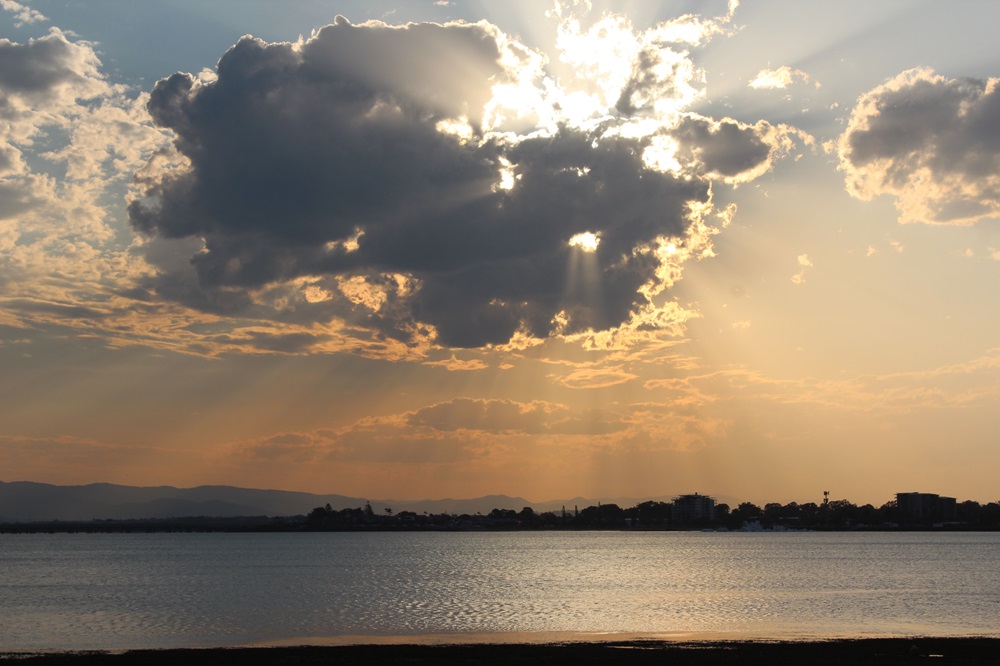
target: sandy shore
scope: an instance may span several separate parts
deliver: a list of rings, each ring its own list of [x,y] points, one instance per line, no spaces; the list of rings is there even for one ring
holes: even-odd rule
[[[440,643],[253,647],[199,649],[135,650],[117,653],[95,652],[66,652],[38,654],[0,652],[0,658],[19,664],[109,664],[113,666],[182,664],[186,666],[235,663],[243,665],[382,664],[446,664],[516,666],[522,664],[835,664],[909,664],[926,662],[933,664],[1000,664],[1000,638],[948,638],[915,637],[903,638],[836,639],[821,641],[671,640],[579,641],[560,643]]]

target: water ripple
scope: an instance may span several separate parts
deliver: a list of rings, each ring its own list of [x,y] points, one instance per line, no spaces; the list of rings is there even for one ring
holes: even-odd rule
[[[762,534],[521,532],[517,533],[460,533],[72,535],[0,535],[0,634],[6,649],[74,648],[79,649],[235,644],[298,637],[362,634],[394,635],[463,632],[643,632],[752,631],[772,636],[817,631],[860,634],[883,633],[994,634],[1000,598],[1000,536],[996,534]]]

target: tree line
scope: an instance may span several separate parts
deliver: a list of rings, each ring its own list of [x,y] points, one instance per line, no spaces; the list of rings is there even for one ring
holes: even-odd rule
[[[768,503],[761,507],[745,501],[733,508],[724,503],[715,505],[715,516],[682,521],[675,518],[672,503],[648,500],[627,509],[613,503],[558,511],[535,512],[530,506],[518,510],[497,508],[486,514],[432,514],[409,511],[393,512],[390,507],[376,513],[369,504],[357,508],[333,509],[329,504],[313,509],[306,517],[306,528],[314,530],[392,529],[437,529],[441,530],[500,529],[741,529],[747,528],[833,530],[860,529],[920,529],[941,528],[987,530],[1000,529],[1000,502],[983,504],[970,500],[956,504],[955,517],[944,520],[939,516],[915,517],[899,510],[894,499],[878,507],[868,504],[858,506],[846,499],[819,503]]]

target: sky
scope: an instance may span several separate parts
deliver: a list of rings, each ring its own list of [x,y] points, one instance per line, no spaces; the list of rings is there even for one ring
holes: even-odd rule
[[[879,506],[899,492],[922,491],[984,502],[997,500],[1000,449],[1000,52],[994,43],[1000,5],[990,1],[586,1],[150,0],[140,3],[0,0],[0,481],[181,486],[221,484],[402,500],[511,494],[537,501],[576,497],[651,497],[696,492],[758,503],[842,499]]]

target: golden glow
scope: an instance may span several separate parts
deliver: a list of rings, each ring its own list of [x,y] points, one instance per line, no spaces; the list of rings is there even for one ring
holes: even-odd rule
[[[577,85],[585,85],[585,94],[592,98],[592,104],[584,104],[581,96],[572,106],[563,108],[567,115],[580,113],[588,108],[609,108],[614,105],[632,74],[632,65],[639,55],[640,45],[633,31],[631,23],[625,17],[608,14],[591,26],[588,30],[584,30],[576,17],[569,17],[560,22],[557,35],[557,47],[560,51],[560,60],[573,67],[578,78]],[[570,120],[582,121],[586,118],[576,117]]]
[[[582,495],[632,497],[699,490],[747,501],[813,501],[825,486],[851,501],[881,503],[896,489],[923,489],[993,502],[1000,454],[994,438],[1000,383],[995,284],[1000,268],[1000,238],[987,218],[976,229],[895,227],[892,219],[961,225],[1000,212],[996,151],[939,155],[932,144],[892,160],[852,158],[850,137],[894,119],[881,102],[911,90],[950,92],[960,105],[944,131],[958,138],[977,112],[976,102],[996,92],[989,38],[967,29],[974,7],[963,7],[939,39],[882,62],[850,50],[873,24],[884,42],[904,46],[920,12],[878,7],[840,24],[818,8],[813,30],[794,32],[773,3],[758,4],[739,20],[749,28],[736,40],[699,52],[704,42],[736,28],[728,17],[688,16],[652,26],[663,14],[661,3],[560,1],[544,21],[542,3],[490,4],[489,17],[525,13],[495,29],[501,71],[419,120],[455,153],[500,155],[527,138],[582,131],[600,153],[621,137],[654,180],[695,198],[684,221],[670,208],[635,207],[666,233],[620,256],[611,252],[611,225],[584,221],[555,237],[566,266],[544,271],[555,313],[546,328],[527,316],[509,341],[476,351],[447,349],[412,304],[426,303],[419,279],[367,261],[377,219],[358,214],[345,231],[322,238],[314,272],[251,288],[221,286],[211,307],[189,307],[204,295],[195,266],[210,253],[206,237],[130,236],[114,192],[129,187],[130,203],[196,169],[173,145],[173,132],[153,124],[146,108],[152,79],[134,99],[92,56],[76,61],[78,79],[17,110],[0,142],[0,172],[26,199],[10,198],[0,225],[0,283],[0,389],[5,397],[0,438],[0,469],[7,480],[189,485],[223,483],[383,498],[472,497],[499,491],[537,501]],[[487,200],[509,205],[530,175],[527,150],[512,163],[494,157],[484,173],[405,201],[398,216],[427,219]],[[770,157],[735,175],[679,128],[685,120],[706,128],[751,133],[770,148]],[[567,181],[596,168],[575,186],[598,185],[610,173],[577,153],[539,164]],[[611,274],[625,258],[650,271],[634,302],[620,303],[623,290]],[[388,124],[405,121],[392,93],[369,110]],[[823,129],[828,155],[805,151],[812,138],[780,121]],[[955,80],[923,70],[898,73],[918,50]],[[862,95],[854,68],[862,59],[882,86]],[[981,155],[977,177],[941,169],[940,157],[968,170]],[[971,48],[935,52],[957,33]],[[417,412],[444,414],[444,404],[454,415],[415,424]],[[170,283],[185,290],[181,301],[161,289]],[[497,291],[515,312],[521,296]],[[192,85],[205,85],[217,76],[206,69]],[[459,12],[439,5],[428,20]],[[966,77],[986,82],[971,96]],[[545,192],[524,192],[526,207]],[[714,183],[716,202],[702,193]],[[954,201],[971,207],[941,210]],[[234,260],[233,271],[254,271]]]
[[[769,69],[761,70],[752,81],[748,84],[750,88],[759,89],[783,89],[793,84],[794,79],[794,74],[802,74],[797,70],[793,70],[788,66],[782,66],[775,69]]]
[[[360,228],[356,228],[353,235],[343,240],[331,241],[325,244],[325,248],[327,252],[332,252],[338,249],[342,249],[348,253],[357,251],[359,248],[359,241],[364,234],[364,230]]]
[[[498,190],[512,190],[520,176],[515,173],[512,164],[505,158],[501,157],[499,160],[501,166],[499,172],[500,180],[494,184],[492,188],[494,192]]]
[[[651,138],[649,144],[643,152],[642,157],[643,163],[647,168],[658,171],[678,174],[682,172],[682,167],[677,158],[678,143],[672,137],[660,135]]]
[[[468,117],[462,116],[456,119],[447,119],[439,121],[435,126],[436,130],[444,134],[455,137],[459,142],[464,144],[469,142],[474,138],[473,129],[469,122]]]
[[[378,311],[388,299],[388,294],[384,285],[372,285],[362,275],[349,278],[341,278],[338,285],[341,291],[352,303],[366,307],[373,311]]]
[[[492,89],[492,98],[485,108],[482,127],[487,132],[511,132],[522,134],[542,128],[551,133],[557,129],[557,119],[551,104],[547,101],[545,89],[552,84],[545,74],[547,59],[543,54],[515,41],[498,30],[497,38],[501,54],[500,61],[506,72],[506,80],[495,84]]]
[[[314,284],[312,284],[305,287],[302,291],[303,296],[308,303],[316,303],[326,301],[332,299],[332,294],[328,291]]]
[[[584,232],[575,235],[569,239],[569,245],[580,249],[585,252],[591,253],[596,252],[601,239],[597,234],[590,232]]]

